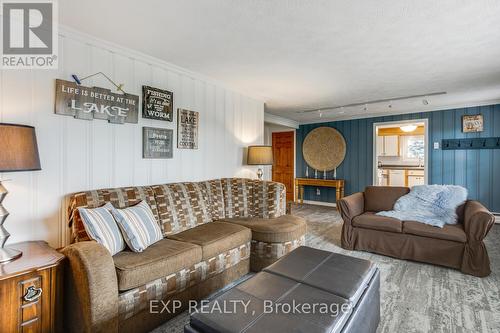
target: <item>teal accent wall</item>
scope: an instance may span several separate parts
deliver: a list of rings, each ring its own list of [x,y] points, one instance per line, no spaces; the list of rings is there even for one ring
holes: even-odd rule
[[[461,185],[467,188],[469,193],[469,198],[479,200],[494,212],[500,212],[500,149],[472,150],[441,150],[441,139],[493,137],[500,137],[500,105],[485,106],[455,109],[440,111],[341,121],[301,125],[297,131],[297,164],[296,169],[297,177],[305,176],[306,165],[302,155],[302,143],[307,134],[315,128],[322,126],[329,126],[335,128],[341,132],[345,138],[347,145],[346,158],[337,170],[337,178],[346,179],[345,191],[346,195],[361,191],[368,185],[373,184],[373,123],[414,119],[429,119],[429,180],[429,184],[452,184]],[[482,114],[484,118],[484,131],[480,133],[463,133],[461,121],[462,115]],[[335,189],[321,188],[321,196],[316,196],[316,188],[308,186],[305,190],[304,199],[316,201],[335,202]],[[436,141],[440,143],[440,149],[434,150],[432,144]],[[314,177],[311,168],[309,177]],[[333,173],[329,172],[328,177],[333,177]]]

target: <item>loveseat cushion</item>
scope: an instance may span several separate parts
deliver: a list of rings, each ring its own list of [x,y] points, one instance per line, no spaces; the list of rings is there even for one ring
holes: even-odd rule
[[[134,288],[143,285],[156,279],[164,277],[179,271],[184,268],[188,268],[202,260],[202,250],[200,246],[190,243],[186,243],[170,239],[164,239],[152,245],[142,252],[138,253],[129,250],[118,253],[113,258],[117,274],[118,284],[118,289],[122,291]]]
[[[375,215],[375,212],[366,212],[362,214],[353,218],[352,223],[353,226],[368,229],[393,232],[400,233],[402,232],[402,221],[394,218]]]
[[[409,193],[409,187],[379,186],[369,186],[365,188],[364,195],[364,207],[365,211],[377,212],[393,210],[394,204],[400,197]]]
[[[291,215],[284,215],[279,217],[270,219],[262,218],[239,218],[223,219],[223,221],[240,225],[248,228],[252,230],[252,239],[256,241],[271,243],[279,243],[297,239],[306,234],[306,223],[303,218]]]
[[[251,230],[242,226],[224,222],[212,222],[205,224],[203,224],[174,235],[168,236],[169,239],[195,244],[202,247],[202,260],[217,256],[219,254],[247,243],[251,242]]]
[[[414,221],[403,221],[403,232],[409,234],[426,237],[454,241],[463,243],[467,243],[467,238],[462,224],[450,225],[446,225],[442,228],[440,228]]]

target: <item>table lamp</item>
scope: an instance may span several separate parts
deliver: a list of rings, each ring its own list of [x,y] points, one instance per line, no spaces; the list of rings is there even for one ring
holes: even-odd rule
[[[12,172],[41,170],[38,149],[34,127],[22,125],[12,124],[0,123],[0,172]],[[3,225],[9,214],[7,210],[1,205],[8,192],[2,184],[0,179],[0,262],[7,262],[19,258],[23,252],[10,248],[4,246],[10,235]]]
[[[259,167],[257,173],[259,180],[262,180],[263,172],[261,166],[266,165],[273,165],[273,155],[272,146],[255,145],[257,146],[248,146],[247,165],[258,165]]]

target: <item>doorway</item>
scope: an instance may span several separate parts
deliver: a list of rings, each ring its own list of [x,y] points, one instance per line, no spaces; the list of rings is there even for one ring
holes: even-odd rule
[[[286,201],[293,201],[294,197],[294,144],[294,131],[290,131],[288,132],[276,132],[272,133],[272,143],[274,163],[272,169],[272,180],[274,181],[283,183],[286,187]]]
[[[401,186],[412,187],[416,185],[421,185],[428,184],[428,119],[415,119],[409,120],[378,123],[374,123],[373,153],[373,184],[379,186]]]

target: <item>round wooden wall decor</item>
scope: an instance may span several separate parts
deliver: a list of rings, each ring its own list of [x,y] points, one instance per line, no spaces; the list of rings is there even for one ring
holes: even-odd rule
[[[303,156],[307,164],[314,169],[320,171],[329,171],[338,167],[344,160],[346,152],[346,143],[344,138],[340,132],[333,128],[329,127],[320,127],[311,131],[306,137],[303,143]]]

